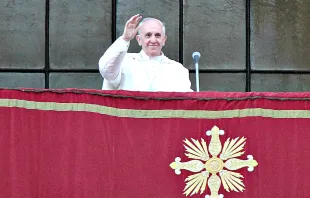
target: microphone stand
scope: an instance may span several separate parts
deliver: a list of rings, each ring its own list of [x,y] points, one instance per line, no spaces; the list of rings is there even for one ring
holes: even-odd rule
[[[201,55],[199,52],[195,52],[192,54],[192,59],[193,57],[195,65],[196,77],[196,91],[199,92],[199,63],[198,65],[199,59]]]
[[[196,91],[199,92],[199,65],[197,60],[195,64],[195,68],[196,72],[195,70],[196,74]]]

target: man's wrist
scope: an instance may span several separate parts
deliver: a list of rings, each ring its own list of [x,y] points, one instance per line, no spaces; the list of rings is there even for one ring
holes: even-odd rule
[[[120,47],[121,49],[126,50],[127,50],[130,44],[130,41],[125,40],[123,37],[124,36],[120,36],[116,41],[116,45]]]
[[[125,37],[122,35],[122,39],[127,42],[131,42],[129,41],[132,40]]]

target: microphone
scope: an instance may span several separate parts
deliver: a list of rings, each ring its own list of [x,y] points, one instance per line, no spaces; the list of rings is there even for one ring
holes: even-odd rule
[[[194,52],[192,55],[192,59],[193,58],[195,63],[198,63],[199,59],[201,56],[202,55],[198,52]]]
[[[196,75],[196,91],[199,92],[199,67],[198,63],[199,59],[201,56],[202,55],[198,52],[194,52],[192,55],[192,57],[194,60],[195,67],[196,73],[195,71]]]

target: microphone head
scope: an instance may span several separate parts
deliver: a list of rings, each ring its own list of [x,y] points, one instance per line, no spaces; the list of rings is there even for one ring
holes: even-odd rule
[[[197,55],[199,59],[201,56],[202,55],[198,52],[194,52],[192,55],[192,57],[194,60]]]

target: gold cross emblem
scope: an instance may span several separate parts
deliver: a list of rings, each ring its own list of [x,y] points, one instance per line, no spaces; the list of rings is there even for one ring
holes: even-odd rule
[[[187,162],[182,162],[179,156],[170,165],[177,175],[181,175],[181,170],[186,170],[196,173],[189,176],[185,179],[186,185],[184,189],[185,196],[197,194],[200,190],[200,194],[204,193],[208,184],[211,194],[205,197],[216,198],[223,197],[223,195],[218,193],[221,183],[227,192],[233,191],[240,192],[246,189],[242,180],[243,176],[241,174],[233,171],[244,167],[248,167],[248,171],[253,171],[258,164],[256,160],[253,159],[253,156],[249,155],[247,160],[236,159],[244,154],[244,147],[246,138],[236,138],[231,140],[228,138],[225,142],[222,150],[222,145],[220,141],[219,135],[223,135],[224,131],[215,126],[214,126],[211,131],[207,131],[207,135],[212,137],[208,149],[204,138],[200,141],[193,139],[189,140],[185,139],[184,144],[186,151],[185,155],[192,160]],[[212,157],[209,157],[209,152]]]

